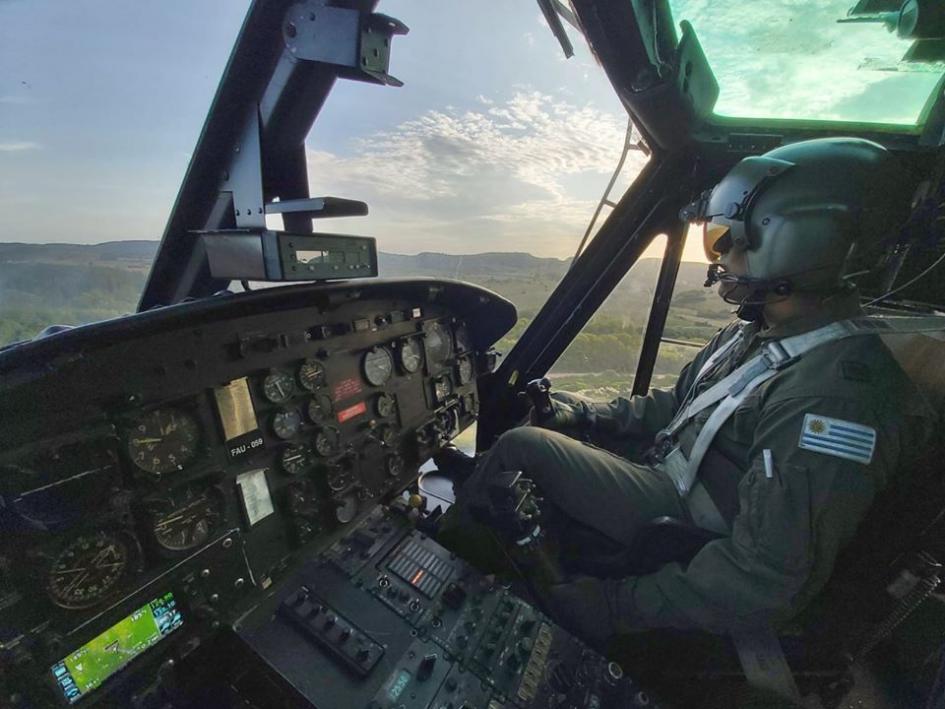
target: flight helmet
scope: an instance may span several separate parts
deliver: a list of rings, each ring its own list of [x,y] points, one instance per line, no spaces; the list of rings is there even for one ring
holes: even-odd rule
[[[762,155],[744,158],[712,189],[681,211],[683,220],[704,224],[704,251],[710,263],[707,286],[722,280],[740,286],[726,291],[738,299],[730,300],[723,288],[723,298],[739,305],[763,305],[771,293],[785,297],[796,292],[828,294],[849,287],[844,279],[853,250],[876,248],[907,219],[914,182],[893,154],[875,142],[857,138],[821,138],[785,145]],[[744,274],[726,273],[727,256],[741,251]]]

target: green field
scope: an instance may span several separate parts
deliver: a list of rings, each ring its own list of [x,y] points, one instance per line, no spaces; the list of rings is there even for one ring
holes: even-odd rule
[[[76,325],[133,313],[158,242],[128,241],[87,246],[55,244],[0,244],[0,345],[33,337],[49,324]],[[659,269],[659,259],[641,259],[625,277],[554,366],[551,373],[558,389],[580,392],[599,400],[630,392]],[[507,353],[533,320],[569,267],[568,260],[536,257],[526,253],[490,253],[460,256],[434,253],[409,255],[379,254],[381,277],[427,276],[465,280],[497,292],[515,304],[519,315],[518,322],[495,346],[500,353]],[[686,262],[681,264],[665,337],[703,343],[731,318],[730,309],[712,291],[701,287],[705,277],[705,265]],[[697,350],[664,343],[656,366],[654,385],[667,386]]]

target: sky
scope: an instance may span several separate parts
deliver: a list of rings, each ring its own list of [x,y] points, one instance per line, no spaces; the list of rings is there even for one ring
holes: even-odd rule
[[[566,61],[533,0],[484,0],[474,3],[437,0],[381,0],[377,10],[404,21],[411,33],[394,39],[390,72],[406,84],[396,88],[339,80],[306,142],[312,194],[364,199],[370,206],[369,217],[319,221],[319,230],[377,236],[380,249],[396,253],[515,251],[558,257],[572,256],[619,157],[627,118],[605,75],[576,32],[570,31],[577,55]],[[0,0],[0,241],[94,243],[122,239],[159,239],[223,68],[249,3],[243,0],[163,0],[155,4],[112,0]],[[619,186],[624,189],[646,159],[640,153],[632,153]]]
[[[515,251],[558,257],[572,256],[618,159],[627,118],[602,70],[575,31],[569,29],[577,54],[566,61],[533,0],[381,0],[377,10],[401,19],[412,31],[393,41],[391,73],[406,83],[401,89],[339,80],[306,142],[311,193],[365,200],[371,208],[369,217],[318,221],[321,231],[375,235],[382,250],[397,253]],[[160,239],[218,81],[248,5],[248,0],[163,0],[149,3],[113,0],[0,0],[0,241],[92,243],[120,239]],[[670,0],[677,20],[691,20],[722,88],[716,112],[727,115],[912,122],[944,69],[900,62],[909,44],[876,24],[839,24],[854,0],[754,0],[747,15],[744,0]],[[643,165],[644,155],[632,152],[617,190],[618,196]],[[698,239],[691,239],[683,258],[702,260]]]

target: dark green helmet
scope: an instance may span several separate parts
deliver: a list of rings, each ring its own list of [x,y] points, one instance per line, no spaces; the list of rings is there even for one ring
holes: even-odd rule
[[[710,261],[716,262],[730,250],[744,251],[748,273],[742,280],[758,290],[786,294],[797,291],[828,292],[843,288],[847,264],[854,249],[869,249],[877,247],[906,220],[915,183],[895,157],[878,143],[856,138],[823,138],[789,144],[759,156],[742,159],[710,192],[681,212],[685,220],[705,223],[705,251]]]

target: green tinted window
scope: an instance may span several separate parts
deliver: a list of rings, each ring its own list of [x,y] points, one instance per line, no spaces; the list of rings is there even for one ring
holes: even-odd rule
[[[819,121],[836,121],[918,127],[925,121],[926,107],[945,69],[941,62],[929,64],[903,60],[913,43],[899,38],[881,22],[850,22],[849,9],[857,3],[850,0],[670,0],[676,23],[686,19],[692,24],[720,86],[720,96],[714,111],[719,117]]]

